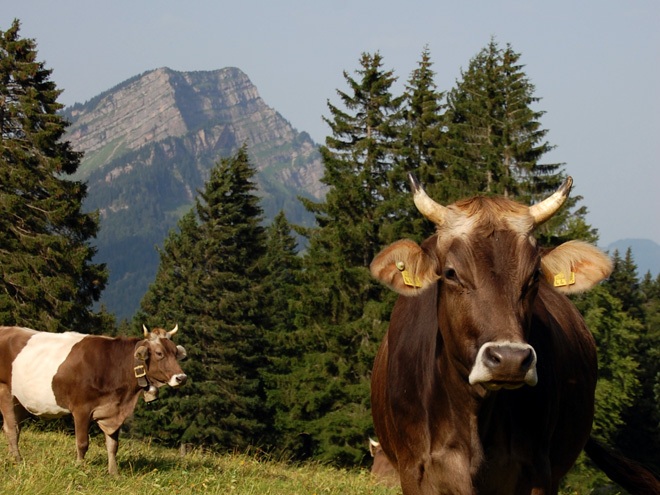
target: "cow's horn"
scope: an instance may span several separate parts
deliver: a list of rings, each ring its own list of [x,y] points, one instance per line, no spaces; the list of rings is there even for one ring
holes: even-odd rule
[[[176,324],[174,328],[170,331],[167,334],[168,338],[171,338],[178,330],[178,324]]]
[[[144,337],[147,338],[149,337],[149,332],[146,326],[143,323],[143,327]]]
[[[380,447],[380,443],[374,440],[370,437],[369,438],[370,446],[369,444],[370,455],[375,458],[376,450]]]
[[[544,200],[530,207],[529,212],[534,220],[534,225],[537,226],[547,221],[556,213],[566,200],[570,192],[573,181],[572,177],[568,176],[554,194]]]
[[[413,173],[409,171],[408,176],[410,181],[413,194],[413,198],[415,205],[422,215],[437,225],[443,224],[446,218],[447,208],[437,203],[429,197],[420,183]]]

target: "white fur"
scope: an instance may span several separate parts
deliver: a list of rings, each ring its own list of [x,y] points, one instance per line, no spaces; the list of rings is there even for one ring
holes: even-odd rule
[[[174,387],[178,387],[180,384],[179,380],[178,382],[178,377],[182,377],[181,376],[185,377],[186,375],[182,373],[183,374],[176,374],[171,377],[168,383],[169,386]]]
[[[75,344],[82,340],[87,335],[71,332],[60,334],[44,332],[37,332],[28,341],[26,345],[15,358],[12,367],[12,393],[21,404],[31,413],[38,416],[56,417],[71,413],[67,410],[57,405],[52,387],[53,378]]]

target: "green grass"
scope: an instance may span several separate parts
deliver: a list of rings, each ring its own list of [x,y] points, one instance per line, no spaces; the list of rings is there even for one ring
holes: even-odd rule
[[[119,474],[116,478],[107,474],[107,460],[103,436],[92,437],[84,466],[75,461],[75,440],[72,435],[61,432],[43,432],[27,426],[21,435],[20,447],[24,460],[16,465],[9,457],[5,438],[0,443],[0,494],[40,495],[45,494],[154,494],[217,494],[266,495],[270,494],[303,495],[348,495],[352,494],[381,495],[400,494],[400,489],[387,487],[377,483],[366,470],[341,470],[315,463],[293,464],[270,459],[265,456],[245,454],[215,454],[193,451],[182,458],[176,450],[121,437],[118,455]]]

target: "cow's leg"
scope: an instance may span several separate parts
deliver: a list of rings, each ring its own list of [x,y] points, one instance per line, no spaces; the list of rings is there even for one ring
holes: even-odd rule
[[[116,455],[118,450],[119,441],[119,429],[114,432],[115,433],[109,434],[105,433],[105,437],[108,457],[108,470],[109,474],[113,475],[117,475],[118,471],[116,459]]]
[[[77,462],[81,464],[83,463],[85,455],[89,446],[89,428],[91,419],[88,411],[85,410],[81,411],[74,411],[73,413],[77,452]]]
[[[19,463],[22,459],[19,451],[18,444],[20,432],[20,421],[23,415],[23,408],[19,405],[15,404],[10,388],[7,384],[0,384],[0,411],[3,417],[3,428],[8,442],[9,454]]]

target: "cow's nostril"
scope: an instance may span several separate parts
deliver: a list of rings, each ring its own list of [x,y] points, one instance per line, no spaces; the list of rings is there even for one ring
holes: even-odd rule
[[[489,347],[484,354],[484,358],[487,365],[492,366],[497,366],[501,364],[502,360],[502,355],[498,352],[496,348],[492,347]]]

